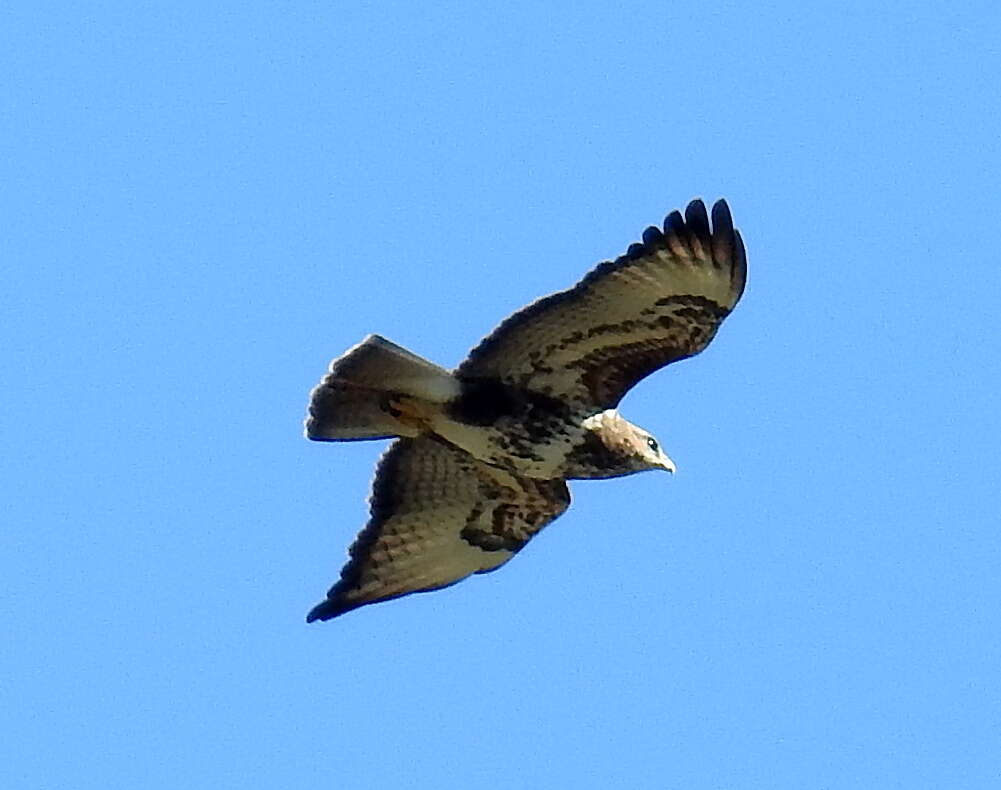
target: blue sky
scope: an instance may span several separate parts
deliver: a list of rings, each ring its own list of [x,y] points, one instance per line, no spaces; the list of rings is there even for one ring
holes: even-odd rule
[[[6,788],[355,788],[989,788],[1001,782],[1001,538],[999,534],[999,222],[1001,18],[992,4],[380,3],[14,4],[0,12],[0,253],[4,528],[0,533],[0,599],[6,635],[0,650],[0,784]],[[303,617],[334,579],[359,526],[380,444],[314,445],[300,436],[307,395],[333,356],[374,331],[450,367],[505,315],[542,294],[564,288],[695,196],[728,199],[750,252],[745,298],[706,353],[650,377],[621,404],[626,415],[656,433],[680,472],[574,485],[574,507],[500,572],[308,626]]]

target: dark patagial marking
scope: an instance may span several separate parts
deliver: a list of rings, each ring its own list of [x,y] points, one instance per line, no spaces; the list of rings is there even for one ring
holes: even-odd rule
[[[696,352],[678,342],[667,344],[664,339],[649,339],[612,348],[597,349],[568,366],[581,370],[581,382],[590,393],[595,402],[603,405],[614,406],[634,382],[670,361],[681,359]]]
[[[486,528],[479,523],[483,511],[478,509],[471,512],[460,535],[469,544],[488,552],[504,550],[516,553],[551,520],[565,510],[570,501],[569,490],[562,479],[552,480],[524,481],[527,485],[535,488],[534,492],[527,488],[524,492],[529,497],[525,502],[518,504],[500,504],[495,507],[490,518],[490,525]]]
[[[491,528],[488,530],[475,523],[468,523],[459,534],[468,544],[489,552],[504,550],[516,552],[523,547],[534,533],[520,534],[516,524],[518,513],[517,505],[500,505],[494,510]]]
[[[466,525],[460,533],[461,538],[471,545],[489,552],[504,550],[515,552],[519,551],[537,531],[534,527],[539,522],[538,513],[527,514],[521,512],[520,506],[509,504],[497,505],[493,512],[489,529],[485,528],[478,523],[483,511],[478,509],[471,512]],[[534,520],[529,520],[528,515],[535,516]]]

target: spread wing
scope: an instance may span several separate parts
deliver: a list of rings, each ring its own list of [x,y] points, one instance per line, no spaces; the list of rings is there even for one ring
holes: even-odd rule
[[[570,497],[565,481],[520,478],[475,461],[471,456],[429,435],[413,439],[401,439],[393,444],[378,464],[371,500],[371,518],[349,550],[350,558],[325,600],[310,612],[306,621],[327,620],[362,605],[448,586],[473,574],[494,570],[515,555],[534,535],[568,508]]]
[[[740,234],[733,227],[729,206],[721,199],[712,208],[712,228],[703,201],[691,201],[683,217],[677,210],[666,217],[663,230],[651,226],[644,233],[642,243],[633,244],[621,258],[600,264],[573,288],[544,298],[509,317],[469,355],[456,372],[462,377],[497,377],[509,383],[565,399],[590,409],[614,408],[629,389],[647,375],[669,363],[697,354],[706,347],[742,294],[746,277],[746,257]]]

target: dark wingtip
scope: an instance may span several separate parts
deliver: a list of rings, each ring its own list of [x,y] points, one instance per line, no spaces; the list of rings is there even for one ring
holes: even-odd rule
[[[311,609],[306,618],[306,623],[311,623],[318,620],[322,621],[326,621],[338,616],[356,607],[353,606],[346,606],[342,603],[331,599],[326,599]]]
[[[734,245],[735,249],[732,280],[735,297],[735,301],[740,299],[745,289],[747,276],[747,265],[746,252],[740,232],[737,230],[733,230]]]
[[[701,240],[708,240],[710,236],[709,220],[705,204],[702,199],[695,199],[690,202],[686,208],[685,213],[685,218],[689,231]]]
[[[644,256],[647,252],[647,248],[642,243],[632,243],[625,253],[626,257],[637,258]]]
[[[323,441],[324,439],[320,432],[319,422],[315,416],[311,412],[303,423],[303,434],[305,438],[314,441]]]
[[[663,234],[659,227],[651,226],[642,233],[642,244],[649,246],[655,246],[663,242]]]
[[[306,616],[306,624],[321,620],[325,620],[329,618],[325,616],[326,602],[324,602],[312,608]]]
[[[714,233],[719,234],[728,234],[733,232],[733,225],[731,212],[726,199],[718,199],[712,208],[712,222]]]
[[[664,235],[668,235],[672,234],[679,235],[684,232],[685,225],[684,220],[680,212],[676,210],[670,213],[665,219],[663,227],[663,231]]]
[[[734,227],[730,209],[726,199],[720,199],[712,206],[712,246],[714,262],[718,266],[730,267],[732,290],[735,302],[740,299],[746,283],[747,271],[746,253],[740,233]]]

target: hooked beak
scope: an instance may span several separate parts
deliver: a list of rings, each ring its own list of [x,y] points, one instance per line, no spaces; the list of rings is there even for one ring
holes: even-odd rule
[[[661,461],[661,467],[668,472],[674,474],[677,470],[675,463],[668,457],[664,455]]]

